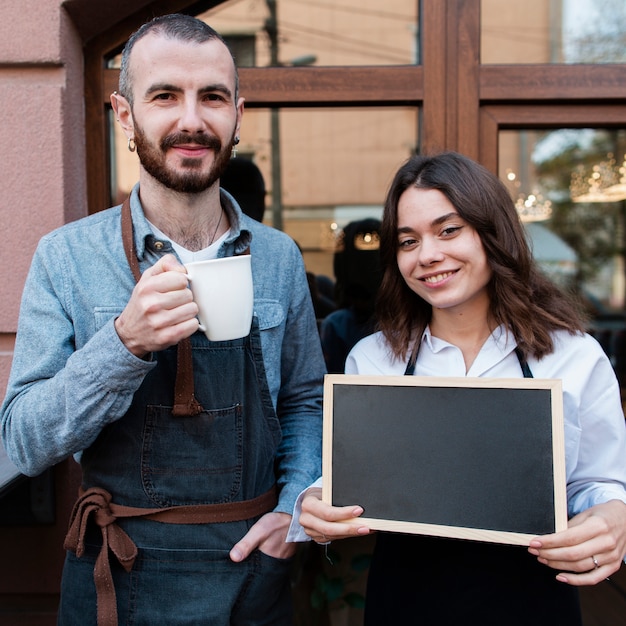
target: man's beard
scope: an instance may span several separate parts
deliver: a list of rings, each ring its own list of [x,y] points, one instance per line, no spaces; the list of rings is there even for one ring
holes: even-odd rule
[[[163,138],[158,147],[151,143],[147,138],[141,127],[135,124],[135,132],[134,139],[138,156],[143,167],[150,175],[167,188],[180,193],[199,193],[211,187],[222,175],[230,161],[234,137],[224,149],[219,138],[201,133],[192,134],[184,133],[171,134]],[[189,157],[182,160],[181,165],[184,171],[175,171],[167,166],[165,158],[167,150],[171,147],[177,145],[189,145],[194,144],[207,147],[213,150],[215,155],[213,164],[207,173],[200,171],[202,160],[198,158]]]

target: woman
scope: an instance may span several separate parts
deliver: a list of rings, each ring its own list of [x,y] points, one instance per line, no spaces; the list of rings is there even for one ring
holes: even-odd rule
[[[384,273],[377,304],[379,332],[360,341],[351,351],[346,364],[346,374],[415,375],[559,378],[563,380],[569,525],[565,531],[532,539],[528,548],[412,535],[379,533],[368,580],[365,624],[370,625],[568,625],[581,624],[576,586],[598,584],[620,568],[626,549],[626,436],[617,380],[599,344],[583,332],[583,322],[572,302],[541,274],[534,262],[512,201],[504,185],[482,166],[456,153],[433,156],[413,156],[396,174],[386,200],[381,233],[381,258]],[[306,491],[299,520],[307,534],[319,543],[371,532],[355,519],[364,512],[360,506],[334,507],[322,502],[319,488]]]

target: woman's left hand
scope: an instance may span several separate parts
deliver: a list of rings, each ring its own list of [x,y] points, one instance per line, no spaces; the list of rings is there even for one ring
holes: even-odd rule
[[[535,538],[529,543],[529,552],[538,557],[538,561],[561,572],[555,577],[560,581],[575,586],[594,585],[609,577],[621,567],[626,550],[626,504],[616,499],[609,502],[594,506],[573,517],[569,522],[567,530]]]

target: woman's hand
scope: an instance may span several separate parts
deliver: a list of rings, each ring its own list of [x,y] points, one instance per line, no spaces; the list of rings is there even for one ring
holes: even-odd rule
[[[569,522],[567,530],[533,539],[529,545],[529,552],[538,557],[538,561],[557,570],[563,570],[556,576],[557,580],[574,586],[593,585],[609,577],[621,567],[626,550],[626,504],[616,499],[606,503],[594,506],[573,517]]]
[[[369,534],[370,530],[367,526],[360,524],[357,518],[363,513],[363,508],[359,506],[352,506],[336,507],[322,501],[322,490],[318,488],[309,488],[302,501],[302,510],[299,521],[307,534],[317,543],[324,544],[334,540]]]

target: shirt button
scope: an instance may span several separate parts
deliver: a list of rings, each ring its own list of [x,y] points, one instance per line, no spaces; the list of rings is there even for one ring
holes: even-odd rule
[[[161,251],[164,247],[164,243],[161,241],[156,241],[154,244],[154,246],[157,251]]]

